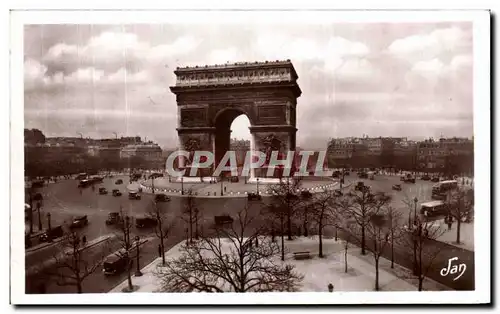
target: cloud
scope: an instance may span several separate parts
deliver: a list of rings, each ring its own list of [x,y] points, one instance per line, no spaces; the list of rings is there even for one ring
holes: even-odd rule
[[[438,29],[426,34],[421,34],[413,35],[403,38],[394,40],[388,47],[388,51],[395,56],[399,58],[406,59],[410,61],[421,60],[428,60],[437,57],[443,53],[449,53],[470,44],[469,33],[458,27],[450,27],[448,28]]]
[[[45,79],[46,79],[45,75],[47,71],[47,67],[36,60],[32,59],[27,59],[24,63],[24,77],[25,89],[28,90],[35,88],[39,84],[44,84]]]

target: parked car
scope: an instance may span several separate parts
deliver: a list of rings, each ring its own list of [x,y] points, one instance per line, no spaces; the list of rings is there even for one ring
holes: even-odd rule
[[[301,197],[305,199],[310,199],[312,197],[312,193],[310,191],[304,190],[305,191],[301,191]]]
[[[122,192],[117,189],[113,189],[112,191],[112,195],[116,197],[119,196],[123,195],[122,194]]]
[[[365,187],[364,182],[360,181],[358,181],[355,187],[355,191],[361,191],[364,187],[364,185]]]
[[[438,176],[434,176],[433,178],[432,176],[431,182],[439,182],[440,180]]]
[[[99,188],[99,193],[100,195],[104,195],[108,194],[108,192],[106,188],[102,187]]]
[[[127,260],[125,257],[125,251],[124,249],[120,249],[106,257],[103,264],[103,274],[109,276],[118,274],[122,272],[126,269],[127,264]]]
[[[108,214],[108,217],[106,221],[106,225],[119,225],[123,223],[123,219],[120,214],[121,213],[115,212],[111,212],[113,213]]]
[[[57,238],[62,237],[64,232],[63,231],[62,226],[55,226],[40,235],[39,238],[40,242],[46,242],[50,240],[48,239],[53,239]]]
[[[155,197],[155,201],[158,202],[166,202],[170,201],[170,199],[167,195],[163,194],[156,194]]]
[[[138,217],[140,218],[136,218],[136,224],[135,222],[136,228],[149,228],[156,227],[156,226],[158,223],[157,219],[152,217]]]
[[[368,179],[368,174],[365,172],[359,172],[358,175],[359,178],[363,178]]]
[[[129,192],[128,197],[131,200],[140,200],[141,198],[141,196],[139,192]]]
[[[215,225],[219,227],[224,226],[224,225],[233,223],[233,219],[230,215],[226,214],[218,216],[214,216],[214,219]]]
[[[427,175],[423,175],[421,178],[421,180],[428,181],[431,179],[430,176]]]
[[[401,191],[402,189],[401,184],[395,184],[392,186],[392,190]]]
[[[86,215],[84,216],[80,216],[75,218],[70,226],[70,228],[81,228],[87,225],[88,225],[88,219]]]
[[[248,200],[261,200],[262,198],[263,197],[259,194],[251,192],[252,193],[248,193]]]
[[[119,179],[115,181],[115,184],[118,185],[123,184],[123,180],[121,179]]]
[[[239,182],[239,177],[237,176],[231,176],[230,182],[235,183]]]

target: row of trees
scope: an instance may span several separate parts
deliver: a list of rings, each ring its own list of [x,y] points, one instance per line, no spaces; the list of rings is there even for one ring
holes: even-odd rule
[[[360,246],[362,255],[369,253],[373,256],[375,271],[375,290],[379,290],[379,267],[380,257],[385,256],[391,259],[391,267],[394,267],[395,250],[401,250],[405,256],[414,256],[413,272],[419,283],[419,291],[423,290],[423,283],[440,251],[432,242],[445,231],[417,214],[411,226],[405,225],[405,219],[398,210],[391,206],[391,198],[383,193],[375,193],[367,188],[341,195],[333,191],[325,191],[306,198],[300,191],[300,181],[284,181],[272,188],[274,195],[271,202],[252,206],[248,205],[239,211],[234,223],[225,228],[215,227],[206,232],[202,232],[197,240],[189,237],[180,257],[169,260],[160,267],[157,274],[163,281],[165,291],[243,292],[254,291],[294,291],[298,289],[303,276],[295,271],[292,265],[285,262],[285,237],[291,240],[295,234],[307,234],[311,232],[318,235],[318,257],[324,257],[323,244],[323,234],[326,226],[333,226],[344,243],[345,272],[348,272],[347,260],[350,243]],[[464,191],[457,191],[448,205],[449,214],[458,216],[471,209],[463,202]],[[275,240],[275,235],[280,237],[279,245]],[[294,226],[304,231],[294,232]],[[413,204],[409,202],[409,210],[413,210]],[[279,257],[283,263],[275,262]]]
[[[335,228],[335,235],[343,240],[345,272],[348,272],[348,251],[352,244],[359,245],[362,255],[369,253],[373,256],[375,271],[375,290],[379,290],[379,263],[382,256],[389,257],[394,268],[395,250],[401,250],[405,255],[414,257],[413,273],[419,282],[419,291],[423,290],[423,282],[440,250],[433,245],[432,240],[438,238],[444,231],[417,214],[411,225],[405,224],[406,219],[391,204],[391,198],[383,193],[375,193],[367,187],[341,195],[337,192],[328,190],[312,195],[300,192],[300,181],[291,180],[272,187],[273,195],[270,202],[249,202],[237,212],[234,222],[225,226],[214,225],[203,220],[192,191],[188,191],[183,201],[181,219],[185,229],[186,241],[179,257],[167,260],[165,256],[165,241],[175,226],[176,221],[167,215],[167,206],[153,202],[148,214],[158,221],[155,231],[159,244],[159,251],[162,261],[156,272],[163,282],[163,290],[172,292],[201,291],[208,292],[297,291],[303,278],[285,259],[285,237],[291,240],[297,234],[318,235],[318,258],[326,257],[323,248],[323,235],[327,226]],[[65,255],[56,258],[57,271],[49,275],[57,278],[58,284],[76,286],[77,292],[82,292],[82,282],[102,264],[104,256],[85,260],[81,252],[86,247],[77,233],[68,233],[63,243]],[[128,290],[133,292],[132,271],[133,260],[138,258],[140,241],[132,236],[132,222],[126,215],[118,235],[121,250],[115,253],[127,261],[127,272]],[[460,190],[454,193],[447,203],[449,213],[460,222],[471,209],[470,193]],[[413,210],[413,202],[407,201],[408,209]],[[280,243],[275,241],[276,236],[280,237]],[[460,235],[458,230],[457,237],[458,243]]]

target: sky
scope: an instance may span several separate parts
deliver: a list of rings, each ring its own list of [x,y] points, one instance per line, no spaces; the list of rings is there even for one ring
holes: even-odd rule
[[[154,25],[26,25],[24,35],[24,99],[25,128],[40,128],[46,136],[80,136],[96,138],[137,135],[169,148],[177,146],[177,105],[169,87],[175,84],[175,67],[183,66],[290,59],[299,75],[298,83],[302,90],[297,106],[297,145],[306,148],[325,148],[328,138],[355,136],[404,136],[414,139],[444,136],[473,137],[472,24],[467,22],[410,24],[398,23],[355,23],[312,25],[301,24],[203,25],[172,24]],[[250,139],[248,119],[240,115],[232,125],[232,137]]]

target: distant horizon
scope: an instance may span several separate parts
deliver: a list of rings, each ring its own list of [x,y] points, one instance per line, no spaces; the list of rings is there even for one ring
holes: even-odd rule
[[[363,134],[369,138],[377,138],[381,137],[396,138],[406,138],[413,141],[420,141],[425,140],[431,138],[437,139],[442,138],[463,138],[472,139],[473,135],[469,136],[447,135],[443,134],[443,137],[414,136],[394,135],[390,135],[380,136],[382,135],[373,136],[369,134]],[[140,137],[143,142],[152,141],[160,146],[162,150],[178,149],[178,144],[163,144],[156,141],[152,139],[137,134],[135,135],[118,135],[117,139],[126,138]],[[73,138],[80,138],[79,136],[75,136],[55,135],[48,136],[44,131],[40,129],[46,138],[56,138],[60,137]],[[345,136],[329,137],[324,143],[326,147],[326,145],[330,139],[340,138],[362,138],[364,135],[357,136],[353,135],[351,136]],[[296,146],[301,148],[314,149],[319,149],[318,145],[304,145],[299,142]],[[101,140],[104,139],[115,139],[115,137],[87,137],[83,136],[83,139]],[[245,138],[231,137],[231,139],[240,140],[252,140]]]

